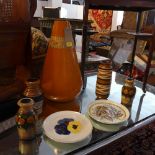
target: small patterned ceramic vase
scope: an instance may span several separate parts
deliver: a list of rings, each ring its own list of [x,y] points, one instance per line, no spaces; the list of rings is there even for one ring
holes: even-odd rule
[[[24,98],[20,99],[17,103],[19,106],[20,107],[16,115],[16,123],[18,131],[19,137],[21,140],[25,140],[32,139],[35,137],[35,124],[36,120],[34,110],[33,112],[33,107],[34,101],[30,98]]]

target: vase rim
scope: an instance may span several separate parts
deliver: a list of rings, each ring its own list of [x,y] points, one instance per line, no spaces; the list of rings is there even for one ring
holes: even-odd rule
[[[56,18],[55,21],[68,21],[68,22],[70,21],[66,18],[67,19],[63,18]]]
[[[28,84],[39,83],[41,81],[37,78],[30,78],[26,80],[26,84]]]
[[[33,99],[26,97],[27,98],[22,98],[16,103],[20,106],[25,106],[23,107],[33,106],[34,102]]]

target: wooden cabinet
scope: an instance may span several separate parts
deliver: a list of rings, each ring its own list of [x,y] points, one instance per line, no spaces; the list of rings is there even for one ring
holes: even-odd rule
[[[145,93],[145,89],[149,72],[150,67],[151,63],[154,46],[153,44],[152,44],[155,37],[154,38],[154,34],[143,34],[139,32],[139,30],[141,15],[142,11],[145,11],[155,9],[155,1],[153,0],[132,0],[128,1],[122,0],[100,0],[85,0],[83,18],[84,21],[83,26],[83,30],[82,49],[82,59],[81,57],[82,62],[81,65],[82,77],[84,81],[85,84],[86,80],[85,69],[86,49],[87,32],[88,22],[88,10],[90,9],[94,9],[113,10],[119,10],[130,11],[134,11],[138,13],[137,18],[137,22],[136,33],[132,35],[134,35],[134,45],[132,55],[132,59],[131,63],[133,67],[135,52],[136,45],[137,43],[137,39],[141,39],[148,40],[148,39],[150,40],[152,45],[150,47],[149,56],[145,72],[145,75],[143,83],[143,90]],[[130,76],[132,76],[132,69],[131,67]]]

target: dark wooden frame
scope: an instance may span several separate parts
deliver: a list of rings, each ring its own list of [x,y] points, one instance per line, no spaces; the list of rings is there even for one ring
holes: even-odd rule
[[[139,36],[139,31],[141,16],[142,11],[145,11],[155,9],[155,1],[153,0],[129,0],[131,1],[118,0],[112,1],[114,0],[104,0],[100,1],[92,0],[85,0],[84,10],[83,17],[84,22],[83,25],[83,30],[82,49],[82,54],[81,59],[82,61],[81,66],[81,70],[82,76],[84,83],[85,86],[86,84],[86,79],[87,77],[85,75],[85,61],[87,51],[86,50],[87,35],[88,23],[88,10],[90,9],[94,9],[115,10],[134,11],[138,12],[137,19],[137,21],[136,34],[133,34],[135,38],[135,40],[132,55],[132,59],[131,63],[133,67],[136,46],[137,42],[137,39],[143,39],[143,38],[151,41],[152,43],[154,39],[155,38],[153,33],[153,35],[149,34],[150,35],[140,34]],[[154,50],[155,48],[153,45],[149,47],[151,48],[150,49],[149,56],[146,69],[145,71],[145,75],[143,83],[143,90],[145,93],[145,89],[148,77],[149,69],[150,69],[153,52],[153,48]],[[132,70],[129,72],[131,73],[130,76],[132,76]]]

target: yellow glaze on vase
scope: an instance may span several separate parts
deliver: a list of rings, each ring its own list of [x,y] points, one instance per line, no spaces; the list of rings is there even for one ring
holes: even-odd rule
[[[72,37],[70,24],[68,21],[62,20],[56,20],[54,23],[50,41],[46,57],[44,64],[43,69],[41,80],[41,87],[43,91],[45,97],[51,100],[62,102],[64,102],[72,100],[80,93],[82,85],[82,80],[79,65],[77,60],[76,51],[75,52],[73,37]]]
[[[122,104],[128,107],[131,107],[132,105],[133,100],[136,93],[136,87],[134,85],[134,80],[131,78],[127,78],[129,79],[126,79],[123,87],[122,88],[121,105]]]

